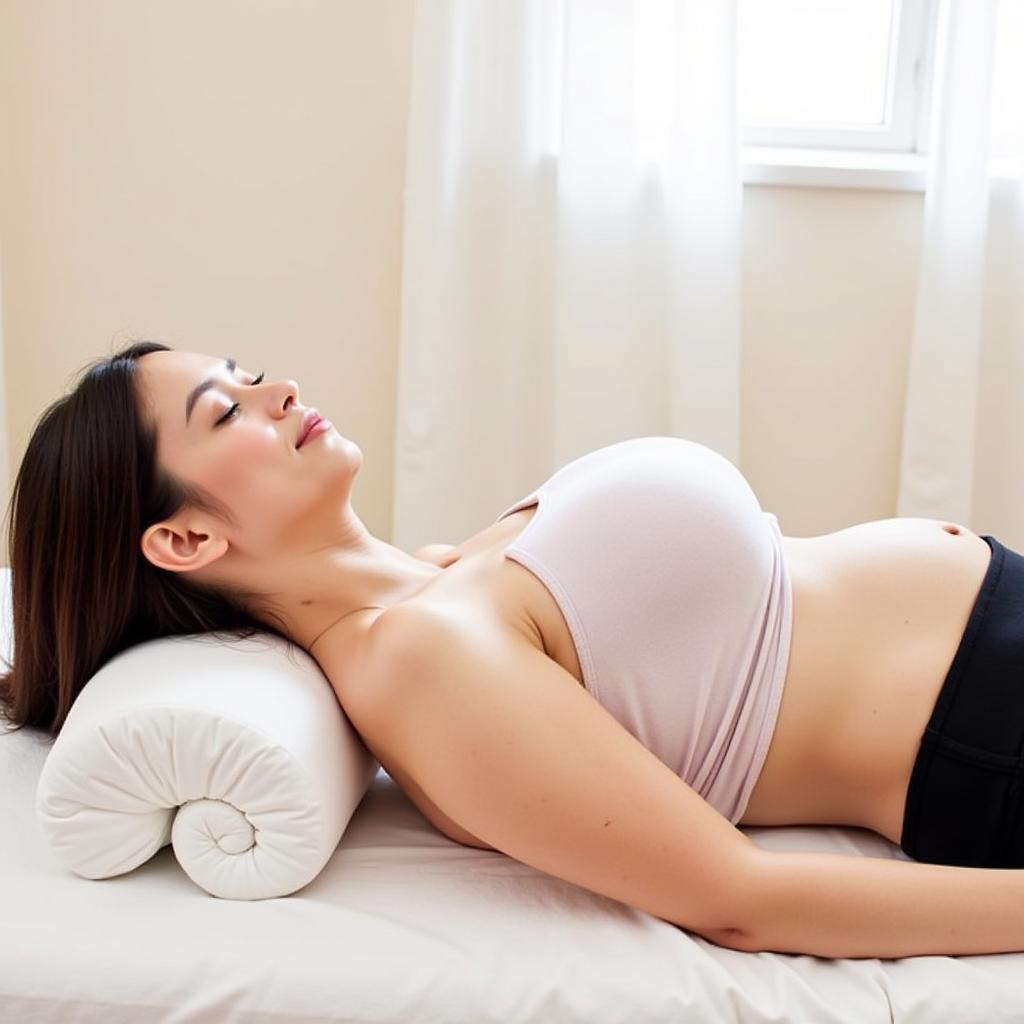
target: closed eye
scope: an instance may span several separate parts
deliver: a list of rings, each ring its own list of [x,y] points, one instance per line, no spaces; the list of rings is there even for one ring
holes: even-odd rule
[[[232,417],[239,407],[239,403],[234,403],[225,414],[216,421],[214,425],[215,427],[220,425]],[[264,372],[263,371],[250,383],[251,387],[262,382],[264,378]]]

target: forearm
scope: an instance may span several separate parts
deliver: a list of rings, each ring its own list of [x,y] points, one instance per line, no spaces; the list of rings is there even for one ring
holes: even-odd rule
[[[967,868],[864,856],[764,850],[755,902],[745,923],[745,949],[797,953],[833,958],[896,958],[927,955],[964,955],[1024,951],[1024,870]]]

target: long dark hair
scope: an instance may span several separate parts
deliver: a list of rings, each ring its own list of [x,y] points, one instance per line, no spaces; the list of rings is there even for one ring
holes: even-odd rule
[[[89,680],[108,660],[124,649],[161,636],[224,632],[243,639],[263,631],[290,639],[277,616],[261,607],[259,595],[237,591],[230,593],[188,580],[188,575],[154,567],[140,549],[144,529],[188,507],[204,510],[226,522],[235,522],[230,510],[203,490],[170,475],[158,466],[156,428],[144,417],[135,377],[137,358],[172,347],[158,342],[139,341],[88,365],[74,389],[48,407],[37,422],[17,474],[8,511],[11,524],[8,541],[13,603],[13,662],[0,678],[0,712],[15,729],[28,725],[57,736],[76,697]]]

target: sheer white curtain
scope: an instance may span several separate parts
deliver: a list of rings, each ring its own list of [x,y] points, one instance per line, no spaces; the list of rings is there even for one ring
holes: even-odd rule
[[[565,462],[608,442],[646,434],[672,434],[702,441],[739,463],[739,295],[741,200],[736,0],[417,0],[406,182],[393,544],[406,548],[468,536]],[[1019,65],[1021,0],[941,0],[917,307],[910,355],[897,513],[974,522],[975,514],[1014,543],[1012,523],[1020,519],[1024,546],[1024,481],[977,495],[974,463],[987,481],[1005,477],[1002,466],[1022,464],[1024,364],[1024,259],[1024,202],[1021,183],[989,177],[993,66],[1000,49],[1004,66]],[[1009,116],[1020,116],[1018,91],[1001,101]]]
[[[1024,50],[1024,4],[1017,0],[940,0],[930,129],[929,160],[914,323],[909,362],[897,515],[949,518],[984,532],[996,532],[1012,545],[1024,543],[1024,488],[1011,479],[1024,465],[1024,424],[1018,412],[1024,398],[1024,167],[1012,158],[1024,156],[1021,81],[1016,70]]]
[[[397,480],[392,542],[405,549],[470,535],[566,461],[605,444],[639,435],[673,434],[701,440],[738,462],[739,412],[739,302],[741,182],[736,79],[737,0],[419,0],[416,12],[405,196],[397,439]]]

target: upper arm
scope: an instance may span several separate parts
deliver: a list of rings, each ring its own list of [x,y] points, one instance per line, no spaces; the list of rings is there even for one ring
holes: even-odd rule
[[[712,938],[740,931],[758,874],[760,849],[634,737],[565,670],[518,633],[485,624],[462,624],[441,611],[405,606],[390,610],[371,696],[361,711],[383,756],[400,765],[446,815],[496,849],[535,868]]]

